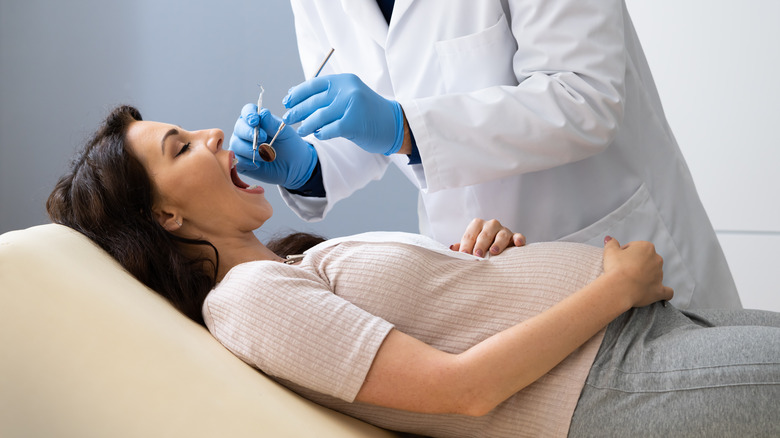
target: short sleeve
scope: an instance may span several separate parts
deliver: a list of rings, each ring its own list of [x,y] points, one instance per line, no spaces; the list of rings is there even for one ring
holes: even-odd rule
[[[211,333],[227,348],[244,361],[273,377],[290,381],[303,387],[347,401],[352,402],[360,389],[376,354],[384,339],[392,328],[392,324],[365,311],[332,293],[327,283],[315,274],[301,268],[272,262],[251,262],[234,267],[216,288],[208,295],[203,307],[204,318]]]

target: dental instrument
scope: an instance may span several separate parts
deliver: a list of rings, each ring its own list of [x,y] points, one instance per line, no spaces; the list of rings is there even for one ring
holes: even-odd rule
[[[282,122],[273,137],[270,143],[263,143],[259,146],[259,154],[262,159],[267,162],[271,162],[275,160],[276,154],[275,150],[272,146],[277,137],[286,124]],[[332,47],[318,68],[315,74],[312,78],[316,78],[320,73],[331,56],[334,51]],[[255,145],[256,143],[257,127],[256,126],[255,137]],[[258,113],[260,108],[258,103]],[[253,148],[257,150],[258,148]],[[262,98],[262,91],[261,96]],[[254,153],[253,158],[254,160]]]
[[[253,145],[252,164],[257,167],[257,164],[255,162],[255,155],[257,154],[258,150],[257,140],[259,127],[259,122],[258,125],[254,127]],[[264,88],[260,84],[260,91],[257,104],[257,113],[259,117],[260,108],[262,107]]]

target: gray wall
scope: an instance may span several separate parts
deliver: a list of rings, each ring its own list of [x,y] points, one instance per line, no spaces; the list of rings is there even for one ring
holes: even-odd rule
[[[228,138],[243,104],[257,100],[258,82],[265,87],[264,104],[279,116],[283,111],[280,101],[290,87],[303,80],[297,52],[292,13],[288,1],[228,0],[208,1],[160,0],[0,0],[0,233],[49,222],[44,209],[45,200],[76,148],[88,137],[110,108],[123,102],[139,107],[145,119],[179,124],[186,129],[221,128]],[[394,167],[385,179],[374,183],[341,204],[322,222],[311,224],[299,220],[281,200],[274,186],[265,186],[276,215],[257,233],[264,241],[267,235],[296,230],[312,231],[332,237],[375,229],[417,231],[416,190]]]
[[[669,122],[689,165],[703,203],[716,230],[745,307],[780,311],[780,251],[780,174],[777,170],[780,159],[780,139],[777,134],[777,118],[780,113],[780,82],[774,79],[780,68],[780,51],[777,47],[780,35],[777,19],[780,15],[780,3],[776,0],[751,0],[737,3],[726,0],[626,0],[627,5],[637,29],[654,76]]]

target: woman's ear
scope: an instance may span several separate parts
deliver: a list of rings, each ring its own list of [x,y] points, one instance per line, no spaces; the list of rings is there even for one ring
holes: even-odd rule
[[[153,213],[155,218],[160,225],[167,231],[172,232],[178,230],[183,224],[183,220],[175,213],[157,209],[153,209]]]

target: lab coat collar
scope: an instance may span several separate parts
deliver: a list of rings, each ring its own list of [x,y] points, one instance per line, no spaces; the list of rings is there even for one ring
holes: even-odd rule
[[[381,11],[375,1],[357,0],[341,0],[343,8],[356,24],[360,28],[374,40],[381,48],[386,48],[386,43],[388,36],[388,25]],[[410,7],[412,0],[396,0],[394,5],[391,23],[393,27],[400,21],[405,13]]]
[[[391,27],[395,27],[403,18],[403,16],[412,4],[413,0],[395,0],[394,5],[391,23]]]
[[[383,15],[375,1],[357,0],[341,0],[344,11],[350,16],[357,26],[365,32],[378,44],[384,48],[387,38],[388,26]]]

